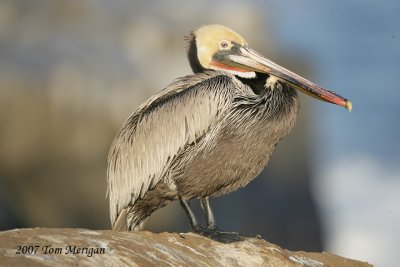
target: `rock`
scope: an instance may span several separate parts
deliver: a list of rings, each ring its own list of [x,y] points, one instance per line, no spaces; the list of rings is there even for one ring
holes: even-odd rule
[[[232,242],[227,244],[218,242],[192,233],[162,233],[158,234],[149,232],[117,232],[109,230],[95,230],[63,228],[35,228],[31,229],[18,229],[0,232],[0,262],[2,266],[68,266],[72,265],[95,266],[311,266],[315,267],[322,266],[372,266],[366,263],[344,258],[328,253],[292,252],[258,238],[247,238],[242,241]]]

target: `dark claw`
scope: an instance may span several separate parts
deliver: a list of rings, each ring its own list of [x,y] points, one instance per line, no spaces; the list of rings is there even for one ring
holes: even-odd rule
[[[209,229],[207,229],[201,228],[197,233],[201,235],[209,238],[215,241],[221,242],[224,243],[230,243],[244,240],[246,236],[239,235],[238,233],[234,232],[227,232]]]

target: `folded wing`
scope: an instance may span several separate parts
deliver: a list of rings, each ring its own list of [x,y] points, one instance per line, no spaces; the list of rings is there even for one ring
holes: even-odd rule
[[[121,210],[130,205],[134,205],[137,199],[143,198],[147,191],[153,188],[163,179],[165,174],[174,158],[185,152],[185,147],[204,137],[224,116],[232,100],[234,85],[231,77],[212,72],[187,76],[179,79],[144,103],[128,119],[113,142],[108,159],[108,193],[110,200],[110,218],[113,225]]]

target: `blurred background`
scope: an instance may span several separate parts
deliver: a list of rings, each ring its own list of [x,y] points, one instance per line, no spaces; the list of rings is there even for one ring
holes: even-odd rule
[[[301,96],[302,112],[294,130],[278,147],[267,169],[247,187],[229,195],[213,200],[217,221],[222,229],[251,234],[261,234],[263,238],[292,250],[327,251],[351,258],[368,261],[379,266],[396,266],[400,239],[400,119],[399,91],[400,62],[400,2],[393,0],[379,1],[326,1],[308,0],[288,3],[276,0],[254,1],[136,1],[0,0],[0,231],[20,227],[77,227],[97,229],[110,229],[106,195],[106,160],[109,147],[120,126],[136,107],[154,93],[166,86],[174,79],[192,73],[186,58],[186,44],[183,37],[202,24],[219,23],[231,27],[245,37],[252,47],[269,58],[327,88],[334,90],[353,101],[354,108],[350,115],[345,109]],[[153,231],[189,231],[188,221],[177,202],[154,213],[146,229]]]

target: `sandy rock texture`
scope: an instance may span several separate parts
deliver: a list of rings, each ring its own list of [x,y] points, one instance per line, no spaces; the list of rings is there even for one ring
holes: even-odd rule
[[[294,252],[283,249],[262,239],[254,238],[248,238],[244,240],[225,244],[191,233],[165,233],[157,234],[149,232],[117,232],[109,230],[95,230],[63,228],[34,228],[32,229],[18,229],[0,232],[0,266],[151,266],[310,266],[314,267],[325,266],[372,266],[367,263],[345,258],[328,253],[312,253],[300,251]]]

